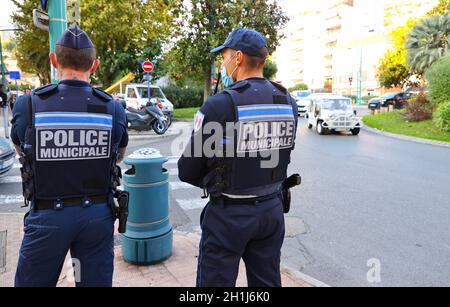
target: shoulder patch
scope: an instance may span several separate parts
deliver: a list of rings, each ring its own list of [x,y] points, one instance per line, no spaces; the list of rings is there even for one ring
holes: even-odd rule
[[[39,95],[47,95],[53,92],[57,89],[58,85],[59,84],[50,84],[38,88],[34,90],[34,94]]]
[[[194,119],[194,132],[196,132],[200,130],[203,124],[204,119],[204,115],[201,111],[197,111],[197,112]]]
[[[273,84],[272,85],[285,94],[287,94],[288,90],[287,92],[287,89],[280,84],[272,81],[269,81]]]
[[[108,101],[112,100],[114,98],[111,95],[102,90],[101,89],[92,87],[92,91],[94,95],[103,100],[107,102]]]

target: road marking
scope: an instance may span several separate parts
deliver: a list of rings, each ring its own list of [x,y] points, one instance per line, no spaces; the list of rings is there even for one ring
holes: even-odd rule
[[[186,199],[178,199],[176,200],[177,202],[183,210],[189,210],[202,208],[207,204],[208,200],[206,199],[202,199],[199,197],[200,198]]]
[[[13,166],[13,168],[19,168],[23,166],[19,163],[14,163]]]
[[[21,176],[7,176],[3,177],[0,177],[0,184],[3,183],[21,183],[22,181],[22,180]]]
[[[193,188],[193,186],[187,183],[183,182],[176,181],[174,182],[170,182],[170,189],[172,190],[185,189],[189,189]]]
[[[24,201],[24,199],[22,195],[20,195],[16,194],[18,195],[0,195],[0,204],[10,204],[23,203]]]

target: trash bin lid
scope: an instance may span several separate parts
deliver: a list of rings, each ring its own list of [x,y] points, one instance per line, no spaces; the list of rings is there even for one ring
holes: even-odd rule
[[[137,160],[144,159],[162,158],[163,156],[161,155],[159,150],[152,148],[142,148],[135,151],[131,154],[128,157],[128,158]]]

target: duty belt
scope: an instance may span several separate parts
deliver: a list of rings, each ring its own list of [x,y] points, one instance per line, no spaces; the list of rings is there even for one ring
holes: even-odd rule
[[[211,200],[214,202],[222,202],[223,204],[236,205],[244,204],[245,205],[254,205],[259,203],[260,202],[272,199],[281,195],[281,191],[276,192],[268,195],[251,198],[231,198],[224,195],[221,196],[216,198],[211,196]]]
[[[89,206],[94,204],[107,203],[109,198],[107,195],[96,195],[88,197],[79,198],[81,197],[72,198],[68,198],[52,200],[39,199],[35,199],[33,208],[36,210],[53,209],[57,210],[62,209],[65,207],[81,206],[86,207],[84,206]]]

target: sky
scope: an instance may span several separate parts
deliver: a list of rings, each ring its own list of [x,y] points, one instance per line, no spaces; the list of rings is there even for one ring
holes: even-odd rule
[[[11,13],[13,12],[15,7],[12,2],[13,1],[7,0],[0,0],[0,8],[1,6],[0,13],[0,29],[7,28],[11,27],[12,26],[10,18]]]

